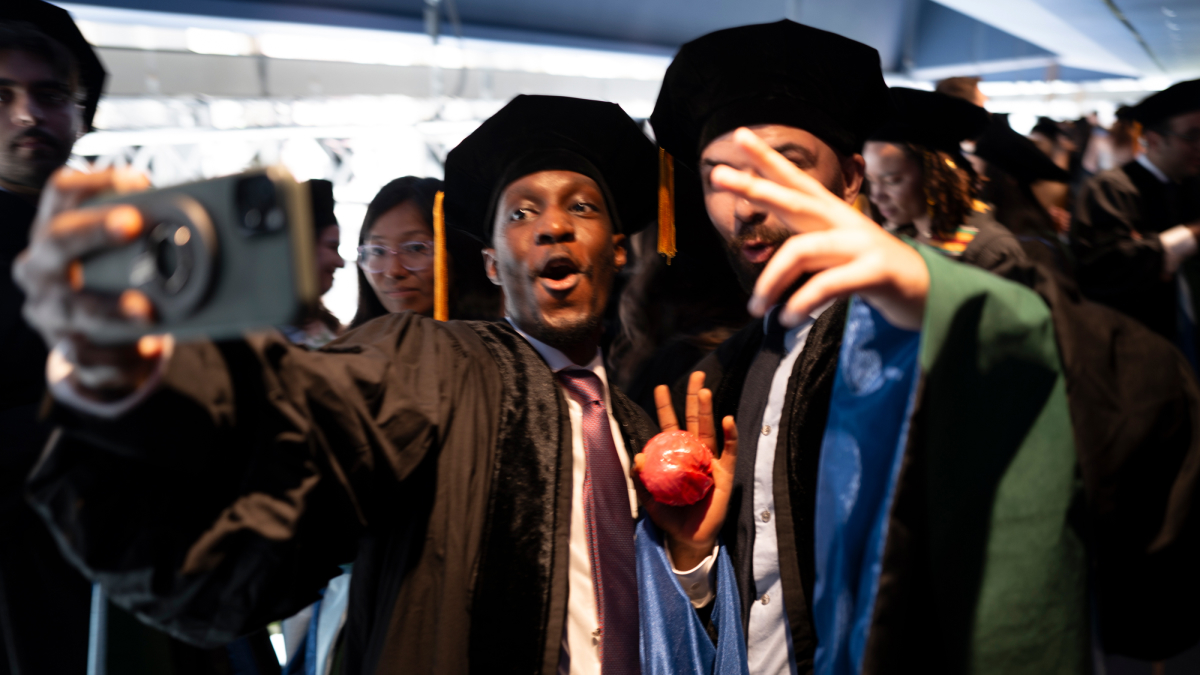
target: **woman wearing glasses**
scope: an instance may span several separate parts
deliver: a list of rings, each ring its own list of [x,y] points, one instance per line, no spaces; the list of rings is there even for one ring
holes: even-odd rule
[[[433,242],[432,214],[435,194],[443,188],[441,180],[406,176],[386,184],[370,203],[360,232],[358,252],[359,299],[357,312],[349,327],[353,328],[384,314],[405,311],[432,316],[434,301]],[[487,278],[483,269],[482,243],[447,222],[447,250],[450,260],[450,318],[455,319],[473,319],[494,320],[501,318],[500,291]]]
[[[433,235],[433,206],[436,193],[442,189],[442,180],[407,176],[392,181],[383,187],[369,204],[360,233],[357,253],[358,309],[348,328],[352,329],[380,316],[405,310],[432,317],[434,304]],[[284,671],[286,675],[323,675],[334,670],[338,657],[338,635],[343,625],[351,574],[347,564],[344,574],[331,580],[318,602],[282,623],[288,662]],[[502,316],[501,291],[486,278],[482,253],[483,243],[448,223],[446,228],[450,275],[450,319],[499,320]]]

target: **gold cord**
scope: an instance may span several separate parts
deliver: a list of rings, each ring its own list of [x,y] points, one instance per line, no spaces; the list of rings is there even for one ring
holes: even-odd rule
[[[444,191],[436,192],[433,211],[434,247],[434,319],[440,321],[447,321],[449,317],[449,302],[448,295],[449,287],[448,260],[443,206],[444,202]]]

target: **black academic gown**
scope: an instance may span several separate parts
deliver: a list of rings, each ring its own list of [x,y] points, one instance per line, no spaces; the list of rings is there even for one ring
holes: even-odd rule
[[[506,323],[436,322],[406,313],[378,318],[317,352],[300,350],[273,333],[237,342],[180,346],[155,393],[116,423],[60,409],[55,413],[63,428],[30,485],[40,510],[117,602],[176,635],[197,644],[218,645],[312,603],[339,564],[354,561],[344,648],[346,673],[556,673],[566,615],[572,455],[568,407],[554,376],[535,350]],[[632,456],[657,429],[643,412],[612,387],[612,410]]]
[[[26,246],[35,211],[34,203],[0,189],[0,673],[43,674],[82,673],[86,668],[90,584],[63,559],[44,524],[26,503],[24,482],[50,432],[50,425],[38,419],[44,394],[46,349],[40,337],[24,322],[21,313],[24,296],[11,277],[14,259]]]
[[[1164,184],[1138,162],[1133,161],[1121,167],[1105,171],[1089,180],[1080,192],[1071,232],[1072,246],[1078,261],[1077,275],[1080,287],[1089,298],[1112,307],[1142,322],[1156,332],[1173,341],[1177,339],[1178,285],[1176,279],[1163,279],[1164,251],[1157,234],[1174,226],[1200,221],[1200,179],[1191,179],[1179,184]],[[1192,289],[1193,302],[1200,299],[1195,290],[1200,289],[1200,266],[1194,258],[1184,262],[1181,270]]]
[[[1187,567],[1200,565],[1200,514],[1193,502],[1200,493],[1200,432],[1200,394],[1178,351],[1124,316],[1084,299],[1071,281],[1024,258],[1018,242],[1005,228],[988,224],[960,259],[1035,289],[1050,306],[1067,378],[1071,418],[1082,477],[1079,525],[1088,544],[1103,645],[1109,652],[1145,658],[1160,658],[1180,652],[1200,638],[1200,622],[1186,614],[1200,599],[1200,580]],[[848,306],[838,300],[816,320],[788,381],[774,466],[775,519],[783,593],[799,673],[811,673],[816,644],[810,606],[815,578],[814,525],[818,465]],[[939,623],[962,624],[971,618],[929,615],[936,581],[926,575],[927,522],[919,505],[925,502],[922,471],[909,468],[898,485],[889,529],[905,533],[886,554],[874,625],[865,656],[864,673],[902,672],[920,662],[931,672],[943,672],[928,659],[928,646],[951,638],[938,632]],[[762,322],[753,322],[697,365],[713,392],[716,415],[736,415],[747,375],[764,337]],[[755,597],[752,565],[753,523],[752,497],[735,490],[722,538],[733,560],[743,606],[744,629]],[[673,389],[677,407],[682,404],[683,379]]]
[[[813,631],[810,603],[815,575],[813,540],[817,470],[848,306],[847,300],[838,300],[815,321],[788,380],[776,451],[774,474],[775,521],[785,606],[799,673],[812,671],[816,637]],[[706,386],[714,392],[714,411],[719,420],[728,414],[737,417],[745,381],[765,335],[761,321],[753,321],[693,368],[706,372]],[[748,631],[751,604],[756,598],[752,564],[754,532],[753,496],[735,488],[728,512],[738,517],[728,519],[721,535],[734,564],[742,606],[743,629]],[[976,212],[968,223],[979,231],[960,256],[961,261],[1005,276],[1025,261],[1019,241],[985,212]],[[672,387],[677,409],[681,409],[686,388],[686,376]],[[739,453],[739,466],[753,466],[753,457]]]

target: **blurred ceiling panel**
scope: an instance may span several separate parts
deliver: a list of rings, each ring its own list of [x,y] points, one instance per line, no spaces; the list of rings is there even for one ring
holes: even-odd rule
[[[668,55],[686,41],[724,27],[789,18],[866,42],[879,50],[885,71],[922,79],[950,72],[975,73],[992,80],[999,74],[1042,72],[1044,76],[1067,73],[1076,78],[1163,77],[1174,79],[1200,74],[1200,3],[1196,0],[1003,0],[756,0],[606,0],[602,2],[564,2],[560,0],[82,0],[81,4],[238,19],[315,24],[420,33],[427,32],[426,8],[436,6],[439,33],[486,39]]]

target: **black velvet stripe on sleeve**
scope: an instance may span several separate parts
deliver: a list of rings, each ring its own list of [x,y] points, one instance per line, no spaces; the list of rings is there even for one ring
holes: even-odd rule
[[[782,456],[777,448],[773,474],[779,566],[787,616],[795,650],[798,673],[811,673],[817,638],[812,626],[811,602],[815,577],[814,526],[818,467],[848,307],[848,300],[840,300],[825,311],[811,328],[804,348],[794,367],[789,380],[778,437],[786,440],[786,452]]]
[[[481,552],[475,577],[468,650],[473,673],[552,673],[556,670],[566,610],[569,525],[571,489],[571,440],[567,405],[553,374],[535,350],[506,323],[471,323],[496,361],[503,383],[498,440]]]

